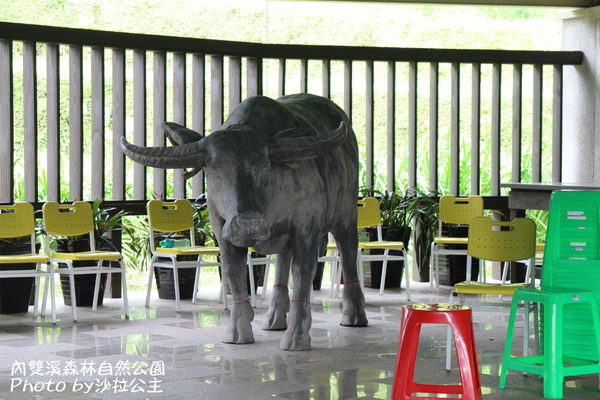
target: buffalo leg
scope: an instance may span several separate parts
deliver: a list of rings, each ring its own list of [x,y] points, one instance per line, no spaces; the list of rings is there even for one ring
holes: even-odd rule
[[[280,343],[280,348],[284,350],[310,350],[311,346],[310,330],[312,322],[310,298],[314,276],[316,272],[318,251],[318,244],[317,240],[309,240],[296,243],[293,247],[292,269],[294,289],[288,316],[288,325]]]
[[[357,258],[358,236],[355,228],[344,228],[337,232],[334,232],[340,251],[344,280],[342,300],[343,305],[341,325],[346,326],[366,326],[368,323],[364,309],[364,295],[359,280],[357,266]]]
[[[254,317],[254,311],[251,304],[247,286],[247,275],[245,272],[247,269],[246,259],[247,255],[247,249],[236,247],[226,241],[221,241],[220,246],[223,266],[230,286],[233,298],[231,309],[231,318],[223,342],[236,344],[253,343],[254,339],[251,323]]]
[[[288,284],[291,259],[291,254],[288,250],[288,252],[277,254],[277,259],[275,277],[275,281],[270,300],[269,309],[262,327],[263,330],[285,330],[287,327],[286,317],[290,309],[290,302]]]

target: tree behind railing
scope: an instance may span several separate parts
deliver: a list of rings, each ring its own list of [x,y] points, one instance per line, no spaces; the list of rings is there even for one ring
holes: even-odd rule
[[[361,185],[391,191],[409,186],[442,193],[500,195],[499,181],[560,181],[561,158],[562,66],[582,63],[581,52],[465,50],[283,45],[232,42],[0,23],[0,202],[82,199],[144,200],[153,197],[194,197],[205,191],[201,173],[185,184],[180,172],[147,168],[123,158],[118,141],[123,135],[136,144],[148,146],[166,145],[159,123],[168,119],[205,133],[219,128],[227,112],[249,96],[261,94],[273,97],[299,92],[310,92],[332,98],[349,114],[358,137],[361,154]]]

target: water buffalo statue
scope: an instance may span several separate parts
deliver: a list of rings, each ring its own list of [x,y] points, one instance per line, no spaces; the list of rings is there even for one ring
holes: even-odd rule
[[[295,94],[276,99],[260,96],[248,98],[233,110],[220,129],[205,137],[180,125],[164,122],[163,127],[175,146],[165,147],[138,147],[122,139],[122,148],[125,154],[138,163],[159,168],[189,168],[186,178],[204,168],[207,184],[207,201],[211,223],[220,247],[222,264],[233,295],[230,321],[224,339],[224,343],[253,343],[254,339],[251,323],[254,315],[247,288],[246,259],[249,246],[263,254],[277,254],[276,277],[267,317],[262,328],[268,330],[286,330],[279,346],[285,350],[307,350],[311,348],[310,329],[312,323],[310,305],[312,282],[316,272],[320,241],[329,231],[333,234],[340,250],[344,277],[342,326],[365,326],[364,297],[357,274],[357,234],[358,154],[356,138],[345,113],[329,99],[309,94]],[[291,302],[287,287],[290,269],[293,277],[293,293]]]

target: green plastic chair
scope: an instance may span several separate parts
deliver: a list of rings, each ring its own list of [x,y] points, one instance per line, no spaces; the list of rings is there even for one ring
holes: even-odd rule
[[[499,388],[505,389],[508,369],[541,375],[543,379],[544,398],[559,399],[563,397],[564,377],[577,375],[600,373],[600,318],[599,314],[600,284],[600,191],[557,191],[552,194],[542,270],[541,283],[539,288],[518,289],[513,296],[500,377]],[[540,320],[540,354],[512,358],[511,353],[516,315],[520,301],[538,303],[541,307]]]

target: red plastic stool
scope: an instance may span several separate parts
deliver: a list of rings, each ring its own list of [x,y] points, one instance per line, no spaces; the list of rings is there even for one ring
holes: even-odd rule
[[[463,400],[478,400],[482,399],[481,387],[472,322],[472,311],[470,307],[458,304],[411,304],[403,307],[399,348],[393,385],[392,400],[424,399],[411,394],[416,393],[461,394]],[[414,382],[414,371],[421,327],[423,323],[442,324],[447,324],[453,329],[461,380],[461,385],[422,384]]]

